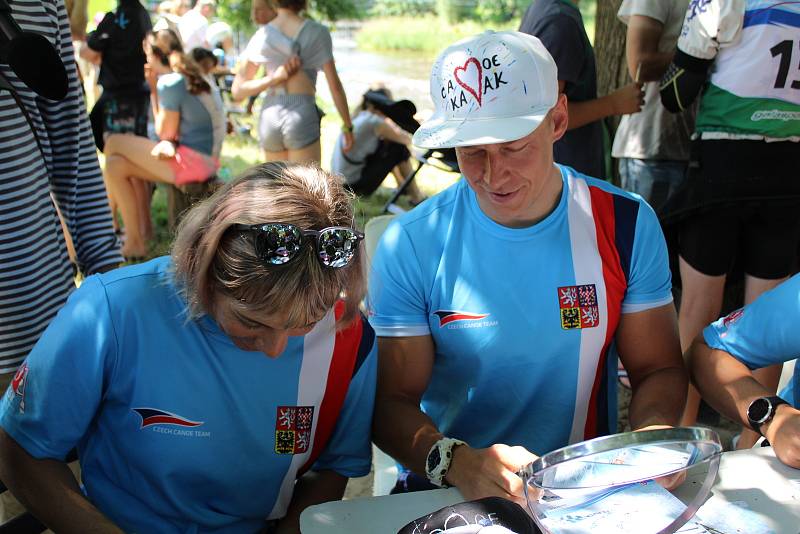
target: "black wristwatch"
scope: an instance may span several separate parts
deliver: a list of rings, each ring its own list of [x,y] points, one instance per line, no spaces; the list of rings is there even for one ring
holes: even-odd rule
[[[777,396],[770,396],[768,397],[760,397],[751,402],[747,410],[747,415],[748,421],[752,429],[763,436],[761,429],[762,426],[773,418],[778,406],[789,403]]]

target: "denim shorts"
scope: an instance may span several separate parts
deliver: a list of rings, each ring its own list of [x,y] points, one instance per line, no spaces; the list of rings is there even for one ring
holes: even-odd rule
[[[619,158],[619,170],[621,181],[621,187],[626,190],[640,195],[658,212],[670,196],[675,192],[685,179],[688,162],[671,160],[652,160],[625,158]]]
[[[320,117],[316,104],[315,96],[306,94],[284,94],[282,95],[269,95],[265,97],[260,116],[258,130],[261,147],[268,152],[280,152],[301,149],[319,140],[320,136]]]

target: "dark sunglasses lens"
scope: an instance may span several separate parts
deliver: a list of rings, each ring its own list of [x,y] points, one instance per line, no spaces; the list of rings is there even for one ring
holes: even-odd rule
[[[302,235],[300,231],[296,226],[285,224],[267,224],[259,227],[255,237],[255,244],[256,250],[261,259],[266,263],[274,265],[281,265],[289,262],[295,257],[301,248],[302,240]]]
[[[347,266],[352,260],[354,256],[358,246],[359,237],[355,232],[349,229],[332,228],[324,231],[319,235],[318,246],[318,255],[323,265],[333,268],[339,268]]]

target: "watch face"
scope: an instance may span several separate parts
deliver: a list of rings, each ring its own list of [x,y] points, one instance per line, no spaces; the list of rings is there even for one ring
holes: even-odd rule
[[[750,420],[755,423],[760,424],[766,421],[770,416],[772,409],[772,405],[769,399],[762,397],[753,401],[748,409],[747,415]]]
[[[441,462],[441,452],[438,447],[433,448],[427,458],[427,469],[429,473],[431,472],[439,466]]]

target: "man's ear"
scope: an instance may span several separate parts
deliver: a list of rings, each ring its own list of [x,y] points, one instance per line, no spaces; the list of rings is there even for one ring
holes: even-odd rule
[[[557,141],[563,137],[568,128],[569,121],[567,97],[563,93],[559,95],[556,105],[551,109],[550,114],[553,125],[553,142]]]

